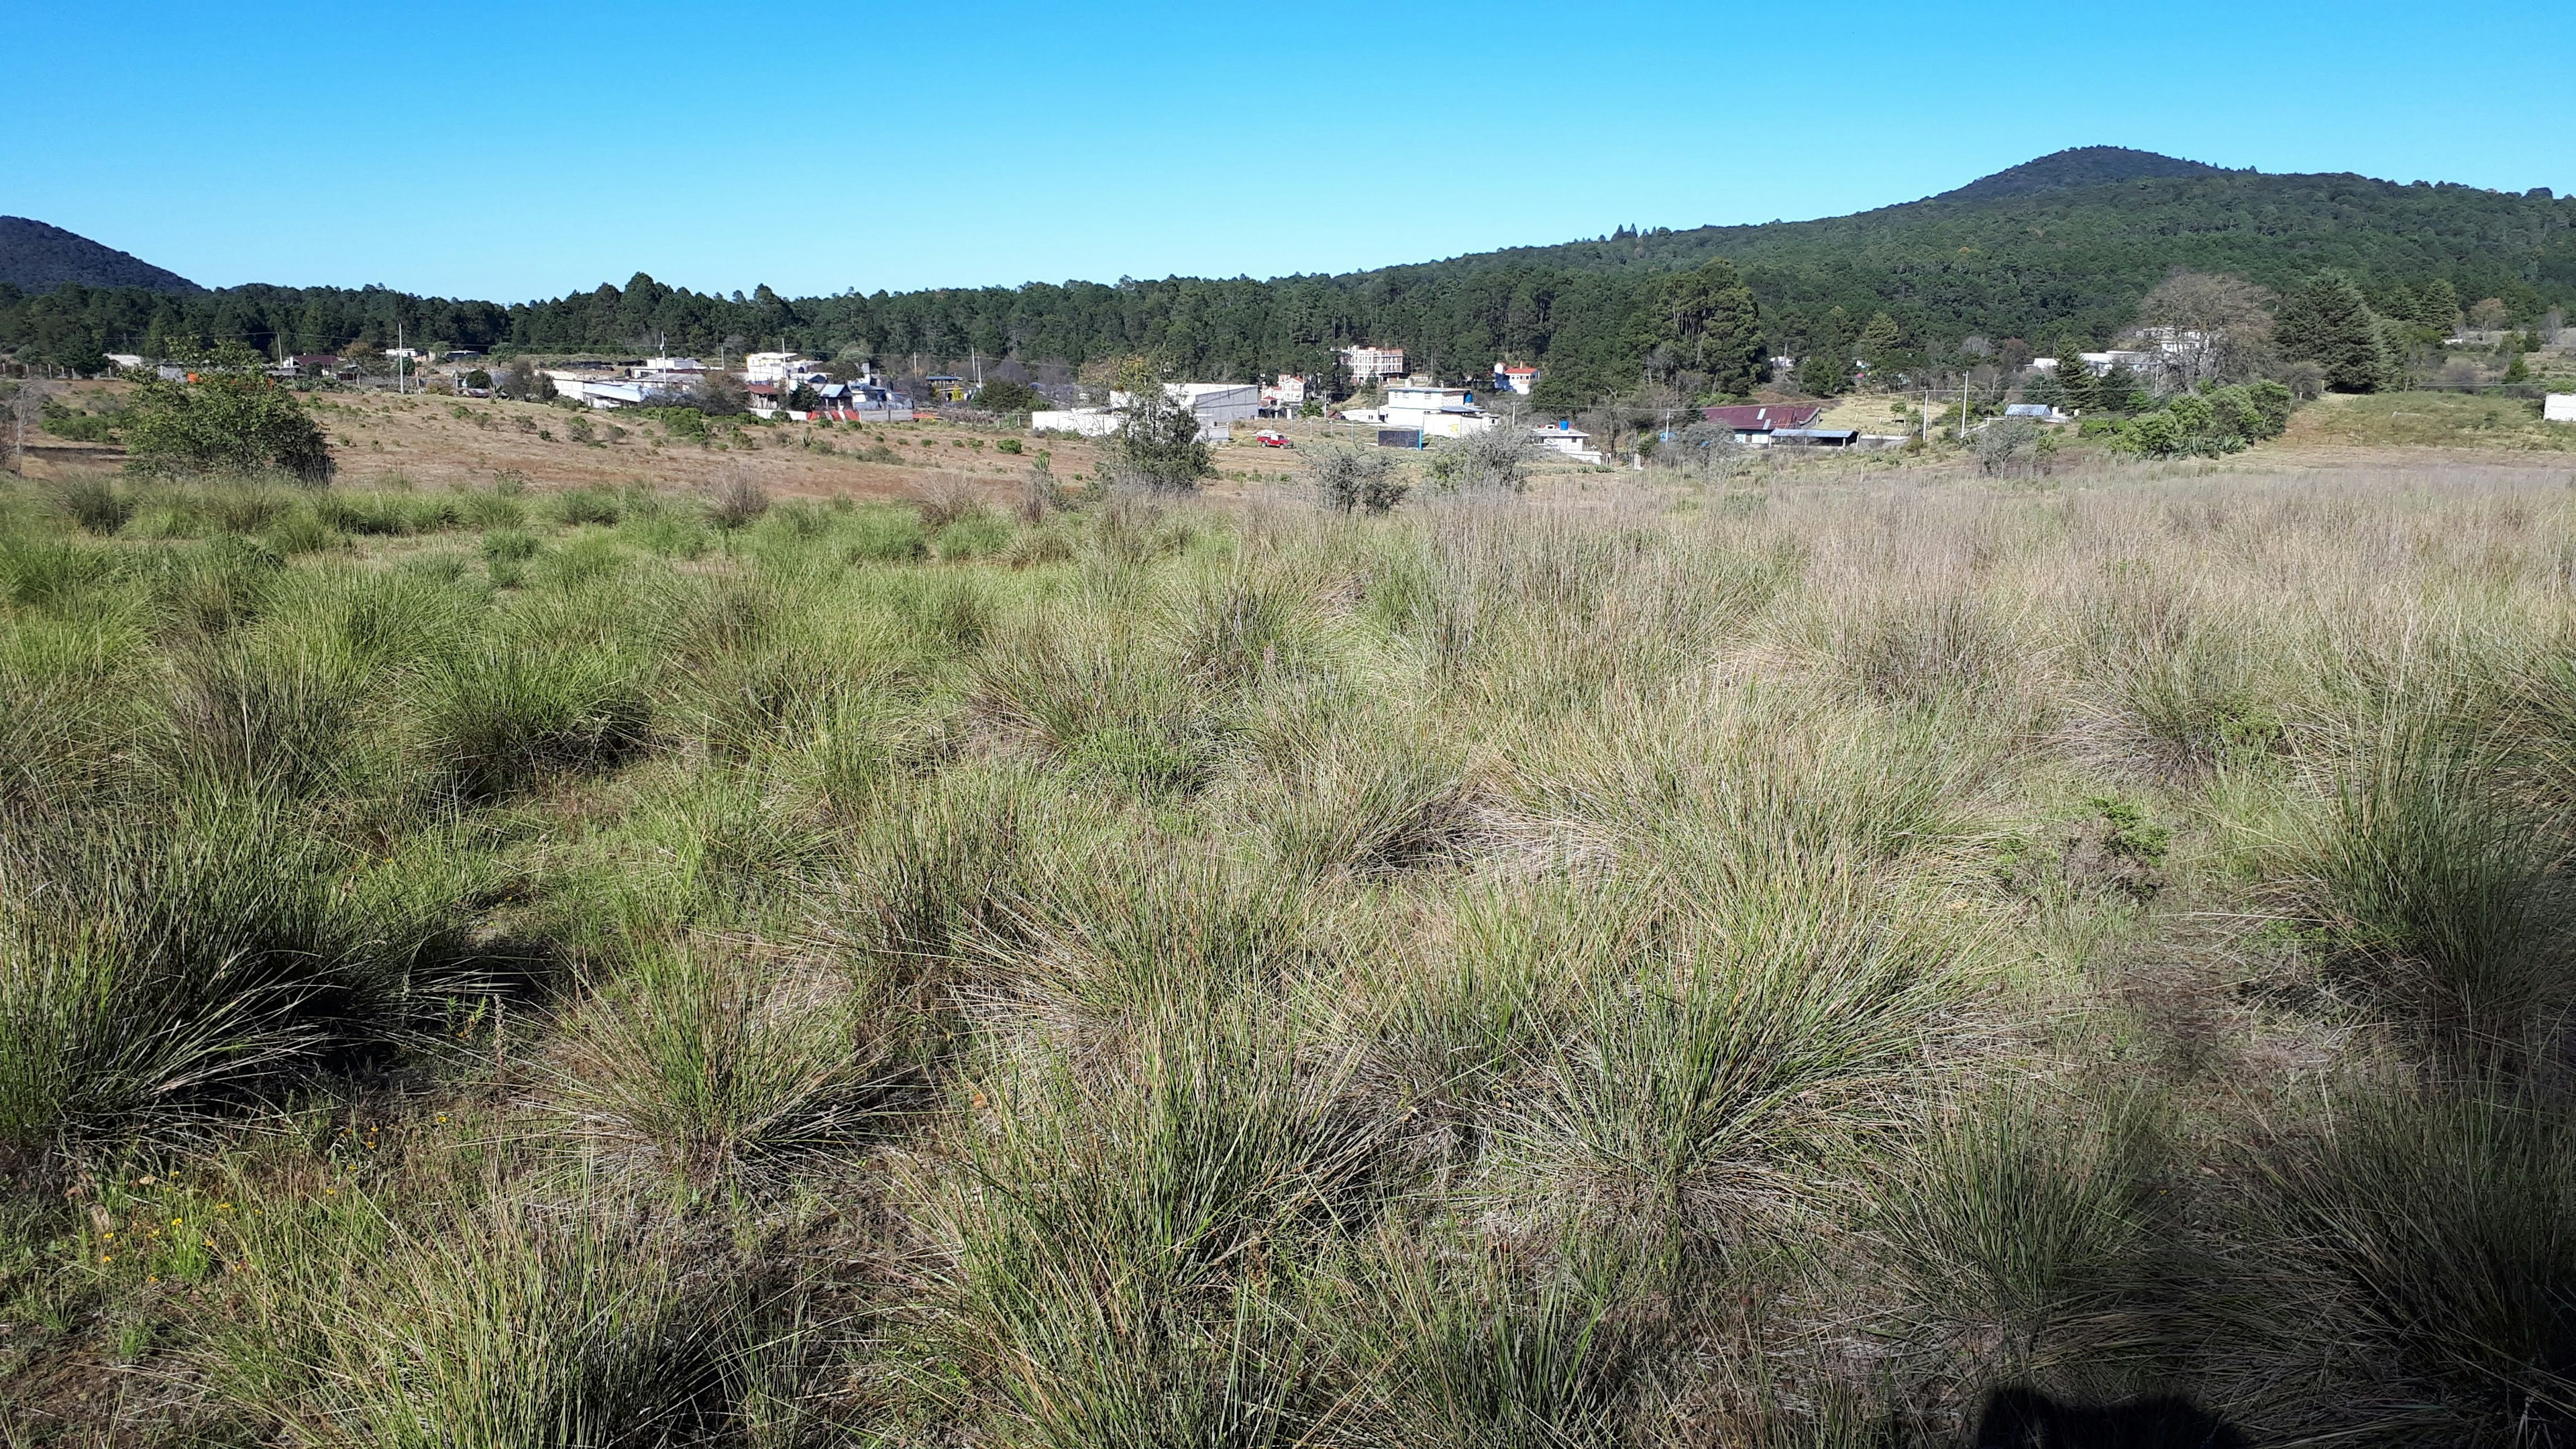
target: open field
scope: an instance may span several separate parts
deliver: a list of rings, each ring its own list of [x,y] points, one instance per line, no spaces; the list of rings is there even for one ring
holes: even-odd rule
[[[761,469],[779,496],[707,492],[642,436],[549,452],[499,428],[456,490],[409,452],[484,437],[436,400],[329,417],[353,449],[333,490],[32,480],[0,493],[0,1422],[11,1445],[1869,1445],[2134,1442],[2563,1445],[2576,1428],[2576,1124],[2565,1028],[2575,995],[2576,499],[2554,468],[2275,472],[2249,460],[1999,482],[1855,461],[1702,480],[1564,472],[1528,497],[1430,498],[1382,519],[1325,516],[1259,478],[1197,503],[1115,495],[1032,518],[914,483],[951,475],[1017,504],[1017,468],[944,443],[865,465],[785,447],[682,457]],[[376,439],[413,486],[367,487]]]

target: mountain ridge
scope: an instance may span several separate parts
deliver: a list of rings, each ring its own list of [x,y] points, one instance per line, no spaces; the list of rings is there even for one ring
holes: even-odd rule
[[[0,216],[0,283],[9,283],[28,293],[50,292],[68,284],[90,287],[133,287],[156,292],[191,293],[207,290],[195,282],[122,251],[47,222],[21,216]]]

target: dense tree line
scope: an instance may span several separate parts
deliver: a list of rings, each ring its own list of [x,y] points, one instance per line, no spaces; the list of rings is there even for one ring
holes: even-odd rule
[[[2062,346],[2105,341],[2133,319],[2139,299],[2175,268],[2233,275],[2294,295],[2323,269],[2342,273],[2377,315],[2407,318],[2469,299],[2495,298],[2518,320],[2576,302],[2576,199],[2328,176],[2218,174],[2121,182],[1987,200],[1934,199],[1823,221],[1642,233],[1337,276],[1089,282],[785,299],[766,286],[725,297],[666,286],[646,276],[553,300],[506,305],[367,289],[244,287],[191,295],[71,287],[31,297],[0,285],[0,345],[26,360],[81,367],[114,350],[174,356],[232,339],[271,353],[390,343],[396,332],[434,344],[549,353],[737,350],[768,345],[929,365],[976,355],[1075,365],[1140,356],[1192,377],[1241,380],[1285,371],[1330,375],[1338,347],[1361,341],[1405,346],[1418,368],[1471,377],[1499,358],[1541,364],[1547,403],[1579,402],[1685,372],[1706,391],[1744,391],[1769,353],[1817,359],[1828,374],[1857,356],[1882,373],[1921,365],[1969,334]]]

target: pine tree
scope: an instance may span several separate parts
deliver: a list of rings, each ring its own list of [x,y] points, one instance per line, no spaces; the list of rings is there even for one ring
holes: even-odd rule
[[[1902,343],[1898,325],[1888,313],[1881,311],[1873,316],[1862,332],[1857,348],[1860,359],[1868,365],[1871,384],[1882,387],[1892,384],[1896,358]]]
[[[2460,325],[2461,303],[2456,289],[2448,280],[2436,278],[2419,293],[2419,310],[2417,320],[2441,330],[2447,335]]]
[[[2294,360],[2313,360],[2321,366],[2327,387],[2344,392],[2373,392],[2390,385],[2397,371],[2380,322],[2355,284],[2341,272],[2321,272],[2304,287],[2285,299],[2276,322],[2275,337],[2284,355]]]
[[[1719,257],[1692,271],[1679,274],[1664,284],[1648,345],[1665,347],[1681,366],[1708,377],[1713,390],[1734,395],[1748,395],[1757,385],[1765,351],[1758,306],[1732,263]]]
[[[2059,405],[2072,413],[2099,409],[2100,401],[2096,380],[2080,355],[2080,344],[2071,339],[2060,347],[2056,375],[2061,400]]]

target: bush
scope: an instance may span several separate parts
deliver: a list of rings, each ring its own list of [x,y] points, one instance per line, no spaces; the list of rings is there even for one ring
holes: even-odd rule
[[[1527,490],[1529,470],[1542,458],[1544,451],[1525,431],[1499,426],[1479,431],[1432,451],[1425,470],[1433,485],[1445,491],[1480,491],[1518,494]]]
[[[334,466],[326,439],[292,392],[257,374],[216,373],[197,383],[149,382],[139,385],[128,401],[123,429],[131,471],[144,474],[220,473],[245,476],[284,472],[309,483],[326,482]]]
[[[1356,510],[1378,515],[1393,510],[1410,491],[1396,459],[1378,450],[1320,445],[1308,453],[1307,468],[1320,504],[1328,510],[1348,514]]]

